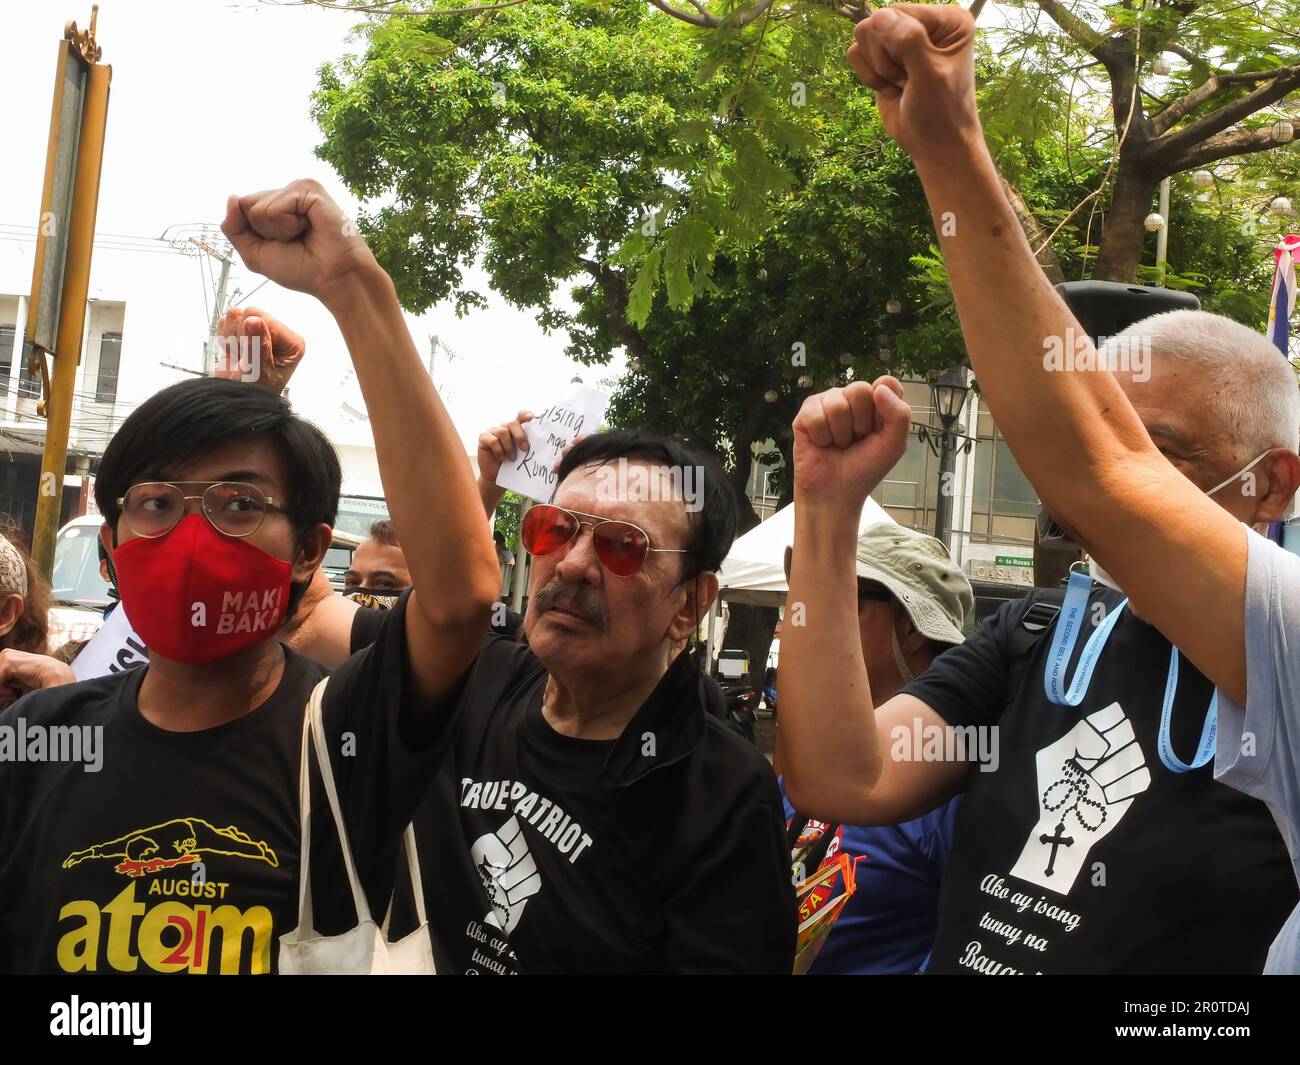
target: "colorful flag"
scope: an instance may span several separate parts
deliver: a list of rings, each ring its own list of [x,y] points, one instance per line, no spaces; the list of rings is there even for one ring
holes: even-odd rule
[[[1289,358],[1289,320],[1296,309],[1297,293],[1296,258],[1300,256],[1300,235],[1286,235],[1275,249],[1276,264],[1271,297],[1267,335],[1285,356]]]
[[[1300,236],[1292,234],[1284,236],[1275,250],[1276,265],[1270,302],[1267,336],[1289,361],[1290,357],[1289,343],[1290,337],[1289,323],[1292,313],[1296,310],[1298,290],[1295,260],[1300,253]],[[1286,543],[1284,528],[1289,522],[1283,519],[1269,523],[1267,533],[1268,537],[1279,544]],[[1296,522],[1297,518],[1291,518],[1290,522]]]

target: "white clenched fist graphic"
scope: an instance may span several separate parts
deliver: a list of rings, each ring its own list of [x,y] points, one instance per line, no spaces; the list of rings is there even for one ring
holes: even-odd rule
[[[498,831],[481,836],[471,847],[471,858],[478,870],[492,909],[484,919],[486,924],[499,928],[508,936],[518,923],[526,901],[540,890],[542,882],[517,818],[512,816]]]
[[[1010,874],[1063,895],[1070,891],[1093,845],[1115,828],[1138,794],[1148,789],[1151,777],[1142,751],[1122,708],[1117,701],[1079,721],[1065,736],[1039,751],[1036,757],[1038,820]]]

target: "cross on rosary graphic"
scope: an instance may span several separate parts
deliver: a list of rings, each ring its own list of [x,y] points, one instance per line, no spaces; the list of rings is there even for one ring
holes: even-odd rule
[[[1056,826],[1055,834],[1051,836],[1044,834],[1040,836],[1040,843],[1051,846],[1052,850],[1046,870],[1045,875],[1052,876],[1054,872],[1054,865],[1059,847],[1064,846],[1072,846],[1074,842],[1072,837],[1064,836],[1064,818]]]
[[[1096,831],[1106,820],[1107,812],[1104,806],[1089,797],[1089,777],[1077,751],[1062,764],[1063,776],[1052,784],[1043,792],[1042,800],[1044,809],[1048,811],[1060,810],[1073,795],[1075,801],[1063,810],[1053,835],[1041,834],[1038,842],[1051,847],[1051,851],[1045,872],[1046,876],[1053,876],[1055,861],[1061,846],[1073,846],[1074,838],[1064,835],[1066,817],[1073,812],[1081,827],[1089,831]],[[1096,825],[1090,825],[1080,809],[1081,805],[1085,808],[1093,808],[1101,815]],[[1053,793],[1063,788],[1065,792],[1058,801],[1051,801]]]

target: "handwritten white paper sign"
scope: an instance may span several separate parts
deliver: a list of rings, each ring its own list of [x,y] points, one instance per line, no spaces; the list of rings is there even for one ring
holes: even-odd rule
[[[498,486],[540,502],[550,502],[556,483],[554,468],[560,461],[563,450],[579,435],[588,435],[597,431],[602,423],[609,400],[606,394],[581,385],[566,401],[554,404],[523,425],[531,449],[525,453],[517,449],[516,459],[502,464],[496,480]]]
[[[147,663],[147,652],[142,639],[134,632],[123,605],[119,604],[83,648],[72,663],[72,669],[78,681],[91,679],[122,671]]]

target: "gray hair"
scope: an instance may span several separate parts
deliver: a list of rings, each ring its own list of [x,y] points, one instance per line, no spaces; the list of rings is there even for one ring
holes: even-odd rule
[[[1250,457],[1279,446],[1295,451],[1300,445],[1300,392],[1294,367],[1264,335],[1226,317],[1201,311],[1177,310],[1142,319],[1102,344],[1100,354],[1110,359],[1127,350],[1133,338],[1146,338],[1152,357],[1180,362],[1205,378],[1211,387],[1208,413]]]

